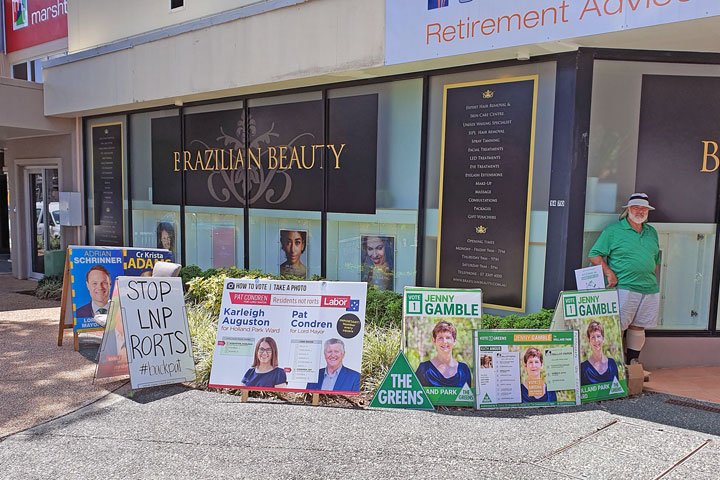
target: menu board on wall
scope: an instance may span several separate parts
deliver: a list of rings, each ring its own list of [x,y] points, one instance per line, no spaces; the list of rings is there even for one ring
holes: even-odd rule
[[[123,131],[122,122],[92,126],[92,156],[95,245],[110,246],[124,246],[123,168]]]
[[[445,85],[442,153],[437,286],[447,288],[482,288],[484,306],[516,311],[525,310],[525,296],[527,257],[537,89],[537,75],[499,80]]]

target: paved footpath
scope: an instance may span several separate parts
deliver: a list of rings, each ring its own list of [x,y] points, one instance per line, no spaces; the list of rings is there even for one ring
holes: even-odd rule
[[[19,298],[5,290],[0,325],[0,479],[231,478],[425,478],[552,479],[575,478],[600,479],[720,479],[720,406],[657,393],[574,408],[483,411],[443,409],[437,412],[349,408],[284,403],[255,399],[242,403],[239,397],[168,385],[131,392],[127,384],[92,384],[93,355],[74,352],[69,330],[62,348],[57,348],[57,303],[44,304],[31,297]],[[36,309],[19,309],[29,300]]]

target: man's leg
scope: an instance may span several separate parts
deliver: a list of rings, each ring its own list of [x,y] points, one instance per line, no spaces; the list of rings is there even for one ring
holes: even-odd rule
[[[638,361],[639,355],[645,343],[645,328],[651,328],[657,326],[659,310],[659,301],[660,293],[655,294],[648,294],[642,295],[634,318],[628,329],[626,339],[628,363],[633,363],[633,360]]]
[[[645,341],[645,333],[644,328],[630,325],[626,333],[627,359],[627,363],[631,364],[638,360]]]

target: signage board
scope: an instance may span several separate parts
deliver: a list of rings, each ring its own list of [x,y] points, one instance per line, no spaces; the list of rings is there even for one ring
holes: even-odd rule
[[[174,262],[174,255],[168,250],[145,248],[128,248],[85,246],[69,246],[68,250],[69,270],[66,274],[71,280],[71,291],[72,307],[75,333],[103,329],[93,318],[97,315],[108,315],[110,306],[110,295],[116,278],[122,275],[138,275],[150,276],[156,261]]]
[[[95,244],[110,246],[124,246],[124,190],[123,147],[124,143],[122,122],[92,125],[92,159],[94,230]]]
[[[447,288],[482,288],[485,307],[524,312],[526,296],[527,258],[535,131],[537,87],[537,76],[445,85],[438,232],[438,262],[436,286]]]
[[[482,313],[482,290],[441,289],[405,287],[403,298],[403,327],[402,344],[404,352],[419,381],[433,405],[473,406],[474,392],[472,371],[473,365],[473,353],[472,330],[480,326]]]
[[[720,15],[720,3],[709,1],[665,0],[515,0],[511,2],[504,0],[430,0],[426,3],[418,0],[392,0],[386,2],[385,64],[389,65],[504,48],[548,42],[696,19]]]
[[[580,368],[581,398],[583,403],[627,396],[628,392],[623,349],[617,290],[613,289],[561,292],[552,322],[552,329],[569,329],[578,331],[580,342]]]
[[[68,33],[67,6],[67,0],[4,0],[5,23],[4,28],[5,33],[6,51],[8,53],[67,37]]]
[[[324,393],[359,395],[367,287],[365,283],[339,282],[288,281],[257,279],[228,279],[224,283],[215,348],[209,386],[215,388]]]
[[[400,351],[380,386],[376,392],[369,406],[373,407],[415,409],[432,410],[434,408],[413,370],[410,366],[404,354]]]
[[[100,351],[96,378],[128,373],[133,389],[195,380],[195,372],[190,333],[186,315],[182,279],[177,277],[133,277],[119,276],[116,281],[116,293],[113,297]]]
[[[578,364],[578,334],[574,331],[514,330],[476,330],[475,335],[475,376],[477,388],[475,405],[477,409],[495,408],[536,407],[578,405],[581,403]]]

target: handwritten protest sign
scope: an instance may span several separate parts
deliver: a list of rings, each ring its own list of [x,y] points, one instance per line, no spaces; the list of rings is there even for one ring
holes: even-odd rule
[[[118,306],[121,312],[122,320],[121,331],[124,336],[124,344],[119,346],[119,355],[126,351],[132,389],[194,380],[195,374],[191,342],[184,304],[182,282],[181,278],[141,277],[117,277],[118,293]],[[118,325],[108,325],[106,337],[118,331]],[[114,343],[114,338],[103,340],[103,350],[111,347]],[[108,357],[107,352],[101,351],[100,358]],[[116,318],[111,311],[109,323]]]

